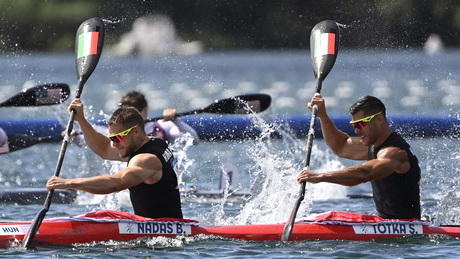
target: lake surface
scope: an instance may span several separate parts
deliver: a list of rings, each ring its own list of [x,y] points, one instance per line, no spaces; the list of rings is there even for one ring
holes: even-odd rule
[[[82,96],[87,116],[103,116],[111,114],[123,94],[134,89],[144,92],[149,100],[150,117],[161,115],[163,108],[175,108],[180,112],[205,106],[217,99],[248,93],[266,93],[272,96],[272,104],[269,110],[251,119],[267,134],[276,126],[266,122],[278,115],[303,115],[310,117],[306,104],[314,93],[315,82],[308,51],[280,51],[248,52],[213,52],[192,56],[177,56],[146,58],[114,58],[103,55],[93,74],[85,85]],[[285,131],[282,138],[211,142],[205,141],[196,146],[190,146],[186,140],[175,145],[176,154],[181,160],[179,173],[183,184],[205,190],[217,189],[222,168],[229,163],[239,172],[238,189],[257,193],[249,200],[183,200],[184,217],[200,220],[201,225],[229,224],[272,223],[286,221],[297,197],[299,186],[294,180],[305,163],[306,140],[293,138]],[[450,50],[431,56],[420,50],[358,51],[341,50],[333,69],[324,82],[322,91],[330,114],[347,116],[348,107],[360,97],[366,95],[374,95],[386,102],[388,115],[422,116],[427,115],[459,118],[460,102],[460,50]],[[424,236],[368,242],[332,241],[278,242],[249,242],[207,237],[180,239],[152,239],[129,242],[92,243],[70,247],[42,247],[32,250],[8,249],[0,250],[0,256],[21,256],[27,258],[62,257],[89,258],[99,257],[136,258],[164,257],[189,258],[195,257],[254,258],[342,257],[367,258],[459,257],[460,253],[460,241],[440,236]],[[460,200],[459,176],[460,146],[459,135],[433,138],[412,138],[408,139],[420,161],[423,180],[421,188],[422,216],[438,224],[459,224]],[[47,53],[28,54],[5,54],[0,57],[0,100],[5,100],[25,88],[44,83],[57,82],[68,83],[72,90],[72,97],[62,105],[32,108],[1,108],[0,118],[60,118],[65,124],[68,120],[67,107],[75,94],[77,81],[73,54],[52,55]],[[23,150],[0,156],[0,189],[44,187],[47,180],[54,172],[60,147],[59,143],[36,145]],[[350,188],[328,184],[307,185],[306,197],[299,211],[297,219],[331,210],[375,213],[373,201],[368,199],[348,199],[347,194],[366,194],[372,191],[368,183]],[[53,204],[46,217],[71,216],[102,209],[114,209],[132,212],[126,192],[106,196],[81,194],[75,204]],[[106,162],[85,149],[70,143],[60,175],[64,177],[80,177],[112,172],[125,165]],[[314,171],[319,172],[338,169],[358,163],[337,158],[327,147],[322,139],[315,139],[310,167]],[[43,204],[1,204],[1,220],[32,220]]]

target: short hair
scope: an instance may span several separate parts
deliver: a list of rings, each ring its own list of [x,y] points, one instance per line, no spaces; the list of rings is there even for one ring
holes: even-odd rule
[[[371,96],[365,96],[361,98],[356,102],[349,108],[349,112],[352,116],[353,115],[360,111],[363,111],[365,116],[369,116],[379,112],[383,112],[382,113],[386,119],[386,110],[385,106],[382,101],[375,97]]]
[[[115,110],[115,111],[107,122],[109,126],[113,125],[114,124],[121,124],[127,129],[136,125],[140,125],[139,126],[144,133],[144,120],[142,116],[138,110],[132,107],[122,107]]]
[[[146,106],[147,108],[147,102],[144,95],[140,92],[136,91],[131,91],[129,92],[123,96],[119,104],[120,107],[133,107],[139,111],[140,113]]]

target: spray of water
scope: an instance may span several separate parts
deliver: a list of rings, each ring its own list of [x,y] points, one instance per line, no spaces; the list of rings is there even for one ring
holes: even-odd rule
[[[183,179],[185,175],[190,177],[191,173],[188,168],[194,163],[194,159],[190,159],[187,155],[187,152],[190,147],[193,146],[194,138],[190,133],[186,133],[179,136],[171,146],[175,159],[175,170],[178,175],[178,182],[179,186],[183,186],[185,183]]]
[[[220,204],[216,205],[207,219],[207,223],[218,224],[257,224],[285,222],[298,195],[299,185],[296,181],[296,177],[303,167],[305,156],[304,151],[306,143],[302,140],[296,139],[291,135],[285,125],[281,125],[263,118],[256,114],[252,114],[253,125],[260,130],[260,134],[247,149],[246,154],[251,162],[250,174],[252,179],[251,186],[251,198],[242,206],[239,214],[235,216],[225,216],[224,210],[225,196]],[[331,188],[327,185],[315,185],[308,184],[304,200],[299,211],[299,217],[308,216],[314,193],[323,198],[329,198],[335,195],[345,197],[347,190],[336,185]],[[341,163],[329,157],[330,153],[319,149],[315,144],[312,150],[311,166],[318,172],[329,170],[335,170],[343,167]],[[275,133],[282,136],[277,139],[272,137]],[[326,191],[332,189],[336,190],[333,192]]]

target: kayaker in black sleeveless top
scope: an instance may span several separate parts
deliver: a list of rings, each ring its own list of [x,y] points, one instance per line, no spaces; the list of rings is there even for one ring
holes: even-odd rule
[[[410,163],[410,170],[406,173],[402,174],[394,173],[383,179],[371,181],[373,192],[373,196],[379,216],[383,218],[401,218],[405,219],[414,218],[420,218],[420,187],[421,173],[417,158],[410,149],[410,145],[401,137],[397,133],[393,132],[383,144],[378,147],[370,146],[369,151],[369,160],[376,159],[379,151],[385,147],[398,147],[406,151],[408,155]]]
[[[136,215],[140,215],[146,217],[155,218],[166,217],[162,215],[169,215],[167,217],[182,218],[181,205],[177,177],[172,165],[173,159],[174,159],[172,153],[165,141],[155,138],[157,139],[152,139],[130,156],[130,160],[138,154],[145,153],[150,153],[156,155],[161,161],[163,168],[163,175],[159,181],[153,184],[142,183],[133,187],[129,188],[130,192],[130,198]]]
[[[116,110],[108,121],[109,136],[105,136],[94,129],[84,116],[83,105],[79,99],[75,99],[69,107],[69,113],[72,109],[76,110],[75,120],[79,123],[86,142],[93,151],[104,159],[128,162],[128,166],[112,175],[102,175],[86,178],[65,179],[58,177],[52,177],[47,184],[47,189],[74,189],[97,194],[106,194],[129,189],[135,214],[146,217],[155,218],[161,217],[182,218],[181,206],[177,178],[171,164],[173,157],[166,143],[159,139],[151,140],[146,134],[144,128],[144,120],[142,116],[134,107],[123,107]]]
[[[352,137],[338,129],[327,114],[324,100],[320,94],[316,94],[308,105],[311,110],[315,103],[318,107],[317,117],[321,119],[321,126],[324,140],[336,155],[341,157],[356,160],[369,160],[363,164],[352,166],[341,170],[317,174],[308,170],[302,170],[297,179],[299,183],[306,181],[312,183],[327,182],[350,186],[370,181],[372,185],[374,200],[378,214],[383,218],[402,219],[420,218],[420,184],[421,174],[417,159],[410,149],[409,144],[391,129],[386,119],[386,110],[384,105],[378,98],[370,96],[363,97],[350,107],[350,113],[352,117],[351,123],[359,137]]]

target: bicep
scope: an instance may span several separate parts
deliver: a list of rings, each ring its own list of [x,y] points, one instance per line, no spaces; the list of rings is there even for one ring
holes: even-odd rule
[[[335,153],[340,157],[355,160],[366,160],[368,157],[368,147],[364,145],[360,138],[354,137],[349,137],[344,143]]]
[[[114,177],[118,179],[120,189],[127,189],[143,182],[146,176],[145,177],[146,173],[145,170],[139,167],[134,166],[132,167],[128,167],[124,169],[123,169],[115,174]]]
[[[124,187],[127,188],[137,185],[143,182],[150,184],[156,183],[161,179],[162,175],[162,166],[161,162],[155,155],[149,154],[139,154],[132,158],[129,163],[128,167],[118,172],[119,176]]]
[[[377,154],[377,158],[366,162],[362,165],[368,166],[370,171],[370,180],[377,180],[382,179],[396,172],[399,173],[406,173],[409,169],[409,164],[407,154],[405,151],[395,147],[391,147],[389,148],[383,149]]]

